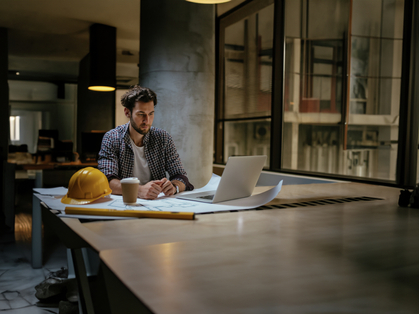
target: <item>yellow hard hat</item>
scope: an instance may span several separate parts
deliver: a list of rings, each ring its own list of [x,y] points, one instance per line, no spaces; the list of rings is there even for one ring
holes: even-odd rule
[[[80,205],[90,203],[100,198],[110,194],[112,191],[109,186],[109,183],[106,176],[99,170],[95,168],[91,167],[86,167],[76,172],[71,178],[69,182],[68,191],[66,195],[60,201],[65,204]]]

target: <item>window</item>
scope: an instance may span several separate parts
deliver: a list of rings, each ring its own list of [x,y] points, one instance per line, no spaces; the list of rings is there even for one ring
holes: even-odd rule
[[[20,116],[11,116],[9,117],[10,125],[10,139],[12,142],[15,141],[20,141]]]
[[[268,155],[268,160],[265,166],[269,167],[270,145],[270,139],[272,78],[273,42],[273,23],[274,19],[273,1],[255,1],[250,8],[246,7],[235,14],[222,21],[220,51],[222,58],[222,65],[220,74],[222,78],[223,86],[219,86],[222,101],[219,105],[217,120],[217,138],[220,138],[223,144],[218,143],[219,148],[215,159],[222,163],[226,162],[229,156],[236,155]]]
[[[345,1],[311,0],[297,4],[291,0],[286,0],[286,9],[294,14],[285,14],[285,38],[286,44],[285,61],[283,163],[283,168],[388,180],[395,180],[396,172],[399,104],[400,100],[402,36],[403,22],[403,0]],[[288,151],[291,155],[285,157]],[[296,12],[300,12],[296,19]]]
[[[412,21],[417,21],[418,12],[412,10],[414,3],[401,0],[275,0],[255,0],[246,2],[219,19],[218,81],[216,110],[215,163],[225,163],[229,155],[242,155],[267,154],[270,158],[265,169],[331,177],[357,179],[391,184],[410,181],[409,170],[418,165],[417,155],[412,133],[418,133],[418,123],[409,118],[416,112],[417,95],[415,63],[419,53],[411,38],[417,38],[419,30]]]
[[[354,175],[394,181],[396,177],[400,102],[403,33],[404,0],[376,0],[372,1],[352,0],[352,20],[350,34],[349,101],[349,106],[346,121],[347,128],[344,132],[344,148],[346,145],[346,161],[351,160],[343,170],[347,173],[350,169]],[[363,156],[359,161],[353,158],[357,154]]]

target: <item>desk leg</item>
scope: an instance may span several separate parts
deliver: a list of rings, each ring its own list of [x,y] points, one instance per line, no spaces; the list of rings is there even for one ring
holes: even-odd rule
[[[42,181],[43,183],[43,174],[42,170],[35,170],[35,188],[42,188],[43,186]]]
[[[104,262],[101,262],[101,268],[103,272],[110,310],[112,314],[117,314],[121,313],[128,314],[150,314],[154,313],[145,304],[141,302],[139,298],[134,295],[121,281],[108,267]]]
[[[93,314],[94,310],[91,293],[90,291],[88,278],[86,274],[86,270],[83,257],[82,249],[71,249],[71,253],[73,261],[74,269],[77,280],[79,292],[79,298],[80,302],[79,303],[81,306],[83,314]]]
[[[42,221],[41,209],[40,200],[33,194],[32,207],[32,268],[41,268],[42,266]]]

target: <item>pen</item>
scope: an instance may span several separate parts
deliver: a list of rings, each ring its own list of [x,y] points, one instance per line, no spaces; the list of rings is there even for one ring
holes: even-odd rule
[[[151,211],[129,210],[121,210],[101,208],[89,208],[69,207],[65,207],[65,214],[88,215],[113,216],[131,217],[144,218],[149,218],[172,219],[176,219],[195,220],[195,213],[185,212],[179,212],[157,211]]]

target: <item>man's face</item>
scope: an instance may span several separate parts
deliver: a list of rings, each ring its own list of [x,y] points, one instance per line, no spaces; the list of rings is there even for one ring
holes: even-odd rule
[[[154,105],[153,101],[145,103],[146,102],[137,101],[131,113],[126,107],[125,109],[125,113],[130,119],[130,123],[134,130],[140,134],[145,135],[148,133],[152,125],[154,118]]]

